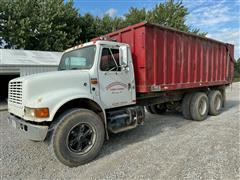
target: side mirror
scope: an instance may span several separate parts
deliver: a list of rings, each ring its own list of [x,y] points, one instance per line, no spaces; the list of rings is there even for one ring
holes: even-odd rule
[[[121,62],[119,62],[121,67],[124,69],[126,69],[128,66],[128,47],[126,46],[120,46],[119,51],[120,55],[119,53],[120,61]]]

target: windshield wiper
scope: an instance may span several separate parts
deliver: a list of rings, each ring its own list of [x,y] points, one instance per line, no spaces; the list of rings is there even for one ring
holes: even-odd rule
[[[68,70],[81,70],[81,68],[71,68]]]
[[[58,69],[59,71],[66,70],[82,70],[84,68],[72,68],[68,69],[64,68],[60,68]]]

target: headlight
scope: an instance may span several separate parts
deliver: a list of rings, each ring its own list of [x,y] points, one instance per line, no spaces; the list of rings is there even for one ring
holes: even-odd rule
[[[29,117],[44,118],[48,118],[49,116],[49,109],[47,108],[33,108],[25,107],[24,112],[25,112],[25,116]]]

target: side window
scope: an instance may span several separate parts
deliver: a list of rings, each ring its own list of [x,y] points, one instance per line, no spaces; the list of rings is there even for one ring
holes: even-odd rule
[[[119,58],[119,49],[113,49],[107,48],[103,48],[102,53],[100,65],[100,69],[103,71],[120,71]]]

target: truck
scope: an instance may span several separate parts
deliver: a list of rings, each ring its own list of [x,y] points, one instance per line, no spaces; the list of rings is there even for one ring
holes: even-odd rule
[[[35,141],[48,141],[51,150],[56,158],[66,166],[75,167],[92,161],[100,152],[105,140],[109,140],[109,134],[118,133],[135,128],[145,122],[145,112],[156,114],[162,114],[167,111],[180,110],[185,119],[199,121],[203,121],[210,115],[216,116],[222,112],[226,97],[225,88],[232,83],[234,68],[234,46],[223,42],[146,22],[142,22],[93,39],[89,42],[78,45],[65,51],[61,58],[58,71],[37,74],[14,79],[9,82],[8,107],[9,115],[8,121],[16,130],[21,132],[26,138]]]

